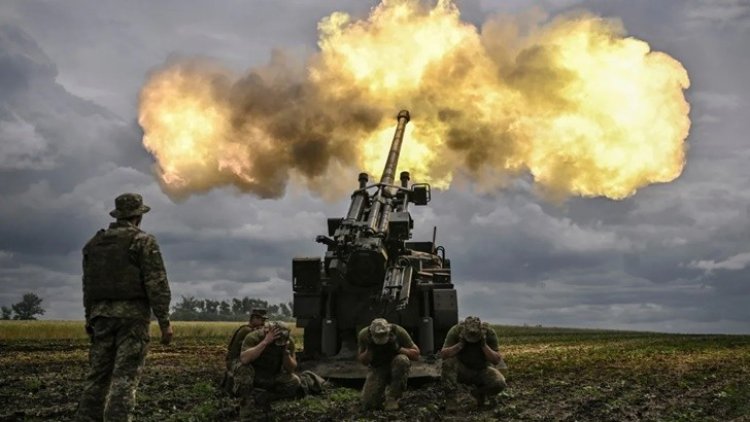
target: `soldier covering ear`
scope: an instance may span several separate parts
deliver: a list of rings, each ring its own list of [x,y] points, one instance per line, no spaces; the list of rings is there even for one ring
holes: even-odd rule
[[[477,406],[483,406],[486,399],[490,398],[493,403],[496,395],[507,386],[504,377],[494,366],[502,362],[496,332],[487,324],[483,324],[478,317],[469,316],[462,322],[453,326],[447,334],[444,345],[440,352],[443,362],[441,378],[446,397],[446,410],[451,411],[457,409],[456,394],[459,383],[473,386],[471,392],[477,402]]]
[[[405,329],[382,318],[375,318],[370,325],[359,332],[358,339],[359,352],[358,360],[369,367],[368,375],[362,390],[362,404],[365,409],[372,409],[384,406],[386,410],[394,410],[399,408],[398,401],[405,389],[410,366],[410,362],[419,358],[419,350]],[[388,396],[384,397],[386,386],[390,386]]]

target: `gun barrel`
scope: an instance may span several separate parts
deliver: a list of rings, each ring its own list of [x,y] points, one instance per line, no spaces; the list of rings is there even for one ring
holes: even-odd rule
[[[410,113],[406,110],[401,110],[397,116],[398,124],[396,129],[388,156],[380,181],[381,184],[385,184],[392,185],[394,182],[403,138],[406,125],[410,120]]]

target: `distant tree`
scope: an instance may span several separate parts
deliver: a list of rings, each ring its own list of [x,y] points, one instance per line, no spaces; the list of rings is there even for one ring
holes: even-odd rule
[[[231,309],[229,303],[223,300],[220,303],[219,307],[219,311],[220,315],[224,316],[228,316],[232,314]]]
[[[247,297],[239,298],[232,298],[228,300],[200,299],[190,296],[182,296],[180,301],[175,304],[171,316],[172,320],[193,321],[243,321],[247,319],[252,309],[259,308],[267,309],[269,318],[287,321],[293,321],[291,308],[292,302],[275,304],[270,304],[265,300]]]
[[[252,310],[252,309],[257,308],[268,308],[268,302],[260,299],[254,298],[250,298],[246,296],[242,298],[241,303],[241,315],[248,316]]]
[[[20,303],[12,305],[12,309],[15,314],[14,319],[19,320],[35,320],[37,315],[41,315],[45,313],[45,311],[41,306],[43,299],[33,293],[25,293]],[[4,309],[2,314],[5,314]]]
[[[196,313],[200,311],[202,301],[192,296],[181,296],[181,301],[177,303],[174,307],[175,310],[190,312],[194,312]]]
[[[11,319],[12,309],[5,306],[3,306],[1,307],[2,311],[2,320],[9,320]]]
[[[215,300],[208,299],[204,299],[204,312],[209,315],[218,315],[218,309],[220,302]]]
[[[200,315],[200,309],[201,301],[192,296],[181,296],[181,301],[174,305],[174,310],[171,316],[172,319],[179,320],[198,320]]]
[[[243,305],[242,300],[235,298],[232,299],[232,304],[231,309],[233,314],[236,315],[241,315],[243,311]]]

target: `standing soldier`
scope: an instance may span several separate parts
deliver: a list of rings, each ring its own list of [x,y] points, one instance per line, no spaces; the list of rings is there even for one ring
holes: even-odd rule
[[[250,332],[263,328],[264,324],[267,319],[267,310],[263,308],[255,308],[251,311],[248,324],[243,325],[236,329],[232,336],[227,350],[227,354],[225,359],[226,363],[226,371],[222,385],[227,392],[232,395],[236,395],[236,391],[241,386],[235,386],[234,370],[242,365],[239,359],[244,339]]]
[[[502,362],[496,332],[486,323],[482,323],[478,317],[469,316],[462,322],[453,326],[448,332],[443,347],[440,352],[443,361],[441,379],[446,395],[446,411],[454,411],[458,407],[456,396],[459,383],[472,386],[471,395],[476,399],[478,407],[483,406],[486,398],[490,398],[494,405],[494,397],[506,387],[505,377],[493,366]]]
[[[257,395],[255,400],[257,404],[267,409],[272,401],[285,398],[294,398],[301,384],[300,379],[294,372],[297,366],[294,341],[290,336],[290,330],[282,322],[272,321],[265,324],[263,329],[253,331],[246,335],[242,345],[242,351],[239,358],[241,366],[234,371],[235,381],[235,393],[241,397],[240,410],[240,418],[244,420],[253,417],[250,397],[254,388],[265,389],[263,393]]]
[[[358,335],[358,360],[363,364],[369,366],[369,371],[361,395],[362,406],[366,409],[374,409],[382,407],[385,395],[384,410],[396,410],[400,407],[398,401],[405,390],[411,365],[410,361],[415,361],[419,359],[420,350],[414,343],[407,331],[399,325],[388,323],[384,318],[375,318],[369,326],[362,329]],[[387,394],[385,386],[389,386]]]
[[[161,254],[155,238],[139,229],[143,214],[151,209],[143,203],[141,195],[126,192],[115,199],[115,209],[109,214],[117,220],[105,230],[99,230],[83,249],[83,299],[85,310],[86,330],[91,339],[90,354],[90,369],[80,401],[76,419],[80,421],[131,421],[135,404],[136,391],[149,343],[149,324],[152,310],[159,323],[162,344],[169,344],[173,334],[169,319],[169,310],[171,295]]]

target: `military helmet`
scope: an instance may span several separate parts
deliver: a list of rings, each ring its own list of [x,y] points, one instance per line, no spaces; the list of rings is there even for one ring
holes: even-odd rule
[[[472,316],[467,316],[463,323],[463,336],[465,340],[471,343],[477,342],[480,340],[482,333],[482,325],[481,321],[478,317]]]
[[[111,216],[118,219],[128,218],[138,216],[148,212],[151,208],[143,204],[143,199],[140,194],[132,193],[125,193],[115,198],[115,209],[110,212]]]
[[[288,341],[290,336],[290,329],[283,323],[279,321],[269,321],[264,324],[267,331],[275,328],[281,335],[273,342],[277,345],[280,346],[286,345]]]
[[[250,318],[254,317],[258,317],[264,319],[264,320],[268,319],[267,314],[267,309],[263,308],[253,308],[250,314]]]
[[[375,318],[371,323],[369,327],[370,336],[375,344],[381,345],[387,343],[389,339],[391,331],[391,326],[386,319],[382,318]]]

